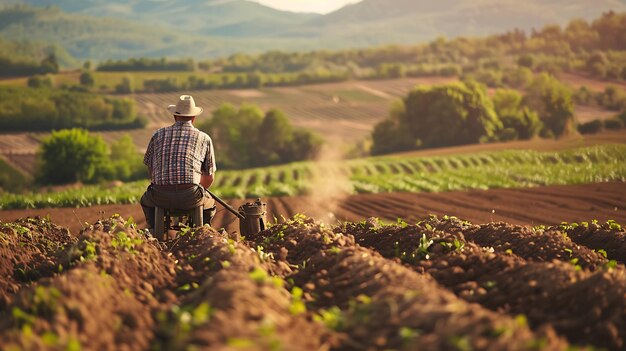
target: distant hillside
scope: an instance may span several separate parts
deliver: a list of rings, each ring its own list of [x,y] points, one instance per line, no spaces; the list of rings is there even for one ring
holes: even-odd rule
[[[331,40],[339,33],[345,39],[357,45],[396,43],[406,44],[427,41],[439,36],[453,37],[462,36],[479,36],[498,33],[515,28],[526,30],[543,27],[548,24],[563,24],[574,18],[592,19],[609,10],[626,11],[626,1],[612,0],[530,0],[526,1],[508,0],[365,0],[359,3],[351,5],[310,22],[308,26],[292,29],[288,34],[292,36],[316,34],[325,39]]]
[[[251,33],[258,36],[260,28],[264,32],[272,25],[271,32],[284,27],[303,23],[321,15],[295,13],[282,11],[245,0],[171,0],[167,1],[149,0],[80,0],[10,0],[14,2],[18,2],[38,7],[55,6],[66,12],[102,17],[110,17],[150,23],[162,27],[170,27],[180,31],[181,28],[190,33],[210,35],[223,33],[228,36],[235,35],[241,31],[235,30],[229,33],[228,28],[235,28],[252,23],[258,23],[257,27],[251,26],[249,31],[241,34]]]
[[[386,44],[412,44],[429,41],[437,37],[478,36],[499,33],[516,28],[527,30],[551,24],[564,24],[572,18],[592,19],[609,10],[626,11],[626,0],[530,0],[521,2],[514,0],[366,0],[326,15],[300,14],[277,10],[245,0],[15,0],[0,0],[0,6],[18,3],[39,7],[4,8],[0,13],[0,36],[14,40],[24,40],[57,43],[79,59],[117,59],[142,56],[155,57],[162,56],[204,58],[228,55],[237,52],[256,53],[274,49],[289,50],[340,49]]]
[[[50,54],[54,54],[59,64],[62,68],[76,67],[80,63],[63,48],[56,44],[49,44],[42,42],[16,41],[10,41],[0,38],[0,57],[9,58],[14,61],[40,62],[41,61]]]
[[[13,41],[31,41],[53,43],[60,45],[78,59],[92,59],[101,60],[143,56],[152,57],[172,56],[181,57],[211,57],[227,55],[246,48],[252,51],[262,51],[268,44],[263,41],[230,40],[173,30],[163,26],[152,25],[107,17],[96,17],[65,12],[55,7],[47,8],[35,8],[27,6],[0,8],[0,38]]]

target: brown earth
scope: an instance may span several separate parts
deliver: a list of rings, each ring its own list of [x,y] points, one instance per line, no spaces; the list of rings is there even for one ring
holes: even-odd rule
[[[7,349],[121,349],[125,350],[198,349],[372,350],[376,349],[429,350],[571,350],[570,346],[592,346],[622,351],[626,338],[626,270],[599,252],[578,244],[574,235],[624,237],[626,231],[610,224],[589,224],[584,229],[558,226],[533,230],[500,222],[476,225],[454,218],[429,218],[414,225],[384,225],[376,219],[330,226],[300,215],[246,239],[204,227],[185,232],[169,242],[160,243],[118,216],[91,224],[75,238],[69,238],[66,231],[43,219],[0,224],[0,258],[19,258],[0,261],[4,281],[22,276],[23,284],[0,286],[0,344]],[[41,274],[29,274],[23,279],[23,270],[31,273],[39,267],[59,267]],[[15,256],[14,242],[27,249],[27,254]],[[49,236],[62,244],[48,245]],[[38,251],[45,259],[29,254]]]
[[[394,221],[398,218],[402,218],[409,222],[414,222],[431,214],[456,216],[477,223],[501,221],[513,224],[530,225],[555,225],[564,221],[571,222],[589,221],[596,219],[602,222],[612,219],[620,223],[626,223],[626,183],[617,182],[572,186],[553,186],[522,189],[500,189],[448,192],[440,193],[396,193],[351,195],[339,201],[337,205],[326,208],[319,208],[320,199],[305,197],[282,197],[263,199],[268,202],[268,222],[281,221],[281,216],[289,217],[297,213],[313,216],[330,224],[346,221],[358,221],[370,217],[377,217],[389,221]],[[111,205],[86,208],[61,208],[0,211],[0,220],[5,222],[28,216],[44,216],[49,215],[53,222],[70,229],[72,233],[78,233],[85,224],[117,214],[133,218],[142,227],[146,223],[140,205]],[[214,223],[215,228],[223,227],[229,231],[237,230],[238,223],[233,215],[218,206],[218,211]],[[245,202],[244,200],[229,201],[236,208]]]

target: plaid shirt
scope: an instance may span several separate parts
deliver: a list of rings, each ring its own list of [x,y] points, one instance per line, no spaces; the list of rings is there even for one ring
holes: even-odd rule
[[[151,138],[143,161],[151,171],[153,184],[164,185],[175,184],[200,183],[201,174],[213,174],[216,170],[212,140],[207,134],[195,128],[190,122],[178,121],[171,126],[159,129]]]

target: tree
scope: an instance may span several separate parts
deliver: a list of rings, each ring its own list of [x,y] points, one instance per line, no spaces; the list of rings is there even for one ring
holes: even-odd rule
[[[524,54],[518,58],[517,63],[520,67],[524,67],[532,70],[535,64],[535,61],[533,56],[529,54]]]
[[[315,159],[321,150],[324,140],[318,135],[308,130],[296,129],[293,133],[293,140],[286,151],[287,158],[285,162],[289,162]]]
[[[54,53],[50,53],[47,57],[42,60],[41,65],[41,72],[42,74],[51,73],[57,73],[59,70],[59,65],[55,54]]]
[[[103,171],[108,160],[107,153],[107,145],[100,136],[94,136],[82,129],[71,129],[67,130],[53,131],[51,135],[43,140],[39,152],[39,167],[37,177],[40,182],[53,184],[70,183],[78,181],[89,183],[104,178]]]
[[[570,88],[562,83],[552,76],[543,72],[542,74],[537,76],[528,88],[528,93],[523,100],[523,105],[537,112],[544,125],[543,135],[553,135],[557,137],[575,131],[576,126],[574,114],[574,107]]]
[[[135,180],[147,177],[146,167],[143,164],[143,157],[137,150],[137,148],[129,134],[124,134],[123,136],[111,145],[110,163],[112,174],[109,178],[123,180]]]
[[[603,52],[596,51],[588,58],[585,65],[588,72],[597,77],[603,78],[606,77],[608,60],[606,56]]]
[[[603,93],[598,94],[596,98],[598,103],[605,108],[613,111],[617,111],[626,110],[626,93],[623,89],[619,88],[614,85],[607,85]]]
[[[119,84],[115,86],[115,92],[121,94],[128,94],[133,93],[134,90],[132,86],[131,78],[129,77],[123,77],[122,82]]]
[[[399,100],[393,103],[390,112],[390,118],[379,123],[375,126],[372,135],[372,143],[371,155],[380,155],[394,152],[410,150],[421,146],[421,141],[416,141],[411,135],[407,129],[402,127],[405,118],[406,108],[403,100]]]
[[[254,148],[258,135],[257,131],[263,120],[263,112],[258,107],[250,105],[242,105],[239,110],[230,104],[222,104],[213,113],[211,119],[198,125],[199,129],[206,132],[212,137],[215,149],[220,151],[220,163],[225,168],[244,168],[252,164]]]
[[[414,139],[421,142],[422,148],[469,144],[491,139],[495,137],[497,130],[501,129],[502,125],[494,111],[492,101],[488,98],[484,87],[474,82],[458,82],[445,85],[438,85],[430,87],[419,87],[410,92],[405,99],[406,111],[404,118],[401,122],[400,128],[406,128]]]
[[[95,81],[93,76],[91,72],[86,71],[82,73],[81,74],[79,78],[80,84],[85,87],[90,88],[94,86]]]
[[[28,78],[27,83],[28,87],[35,88],[51,88],[52,86],[52,80],[50,77],[46,76],[35,75]]]
[[[255,160],[261,165],[284,163],[288,161],[288,148],[293,139],[293,129],[287,117],[280,111],[276,109],[272,109],[267,112],[258,131],[258,139],[257,148],[258,156]]]
[[[257,106],[245,104],[241,106],[239,110],[230,104],[224,104],[214,111],[211,119],[199,124],[198,128],[211,136],[215,148],[219,154],[219,162],[222,168],[231,169],[236,169],[312,159],[317,155],[323,142],[318,135],[306,130],[293,128],[287,116],[279,110],[273,109],[264,114]]]
[[[492,99],[494,103],[494,108],[498,116],[502,122],[503,128],[499,133],[501,140],[514,140],[518,139],[525,140],[530,139],[538,135],[543,127],[543,125],[537,113],[529,108],[522,105],[523,98],[520,93],[514,90],[502,89],[496,91]]]

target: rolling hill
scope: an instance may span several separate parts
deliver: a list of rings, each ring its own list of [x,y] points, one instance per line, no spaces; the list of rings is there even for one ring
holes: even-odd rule
[[[365,0],[326,15],[294,13],[276,10],[253,2],[242,0],[128,0],[83,0],[0,0],[0,36],[14,40],[33,40],[59,44],[79,59],[100,59],[146,56],[153,57],[166,56],[203,58],[227,55],[236,52],[259,52],[274,49],[290,50],[341,49],[386,44],[413,44],[430,40],[437,37],[476,36],[498,33],[515,28],[528,30],[550,24],[563,24],[574,18],[592,19],[609,10],[626,11],[626,0],[541,0],[531,0],[523,2],[512,0],[442,0],[435,2],[423,0]],[[5,6],[16,3],[24,5],[18,8]]]

